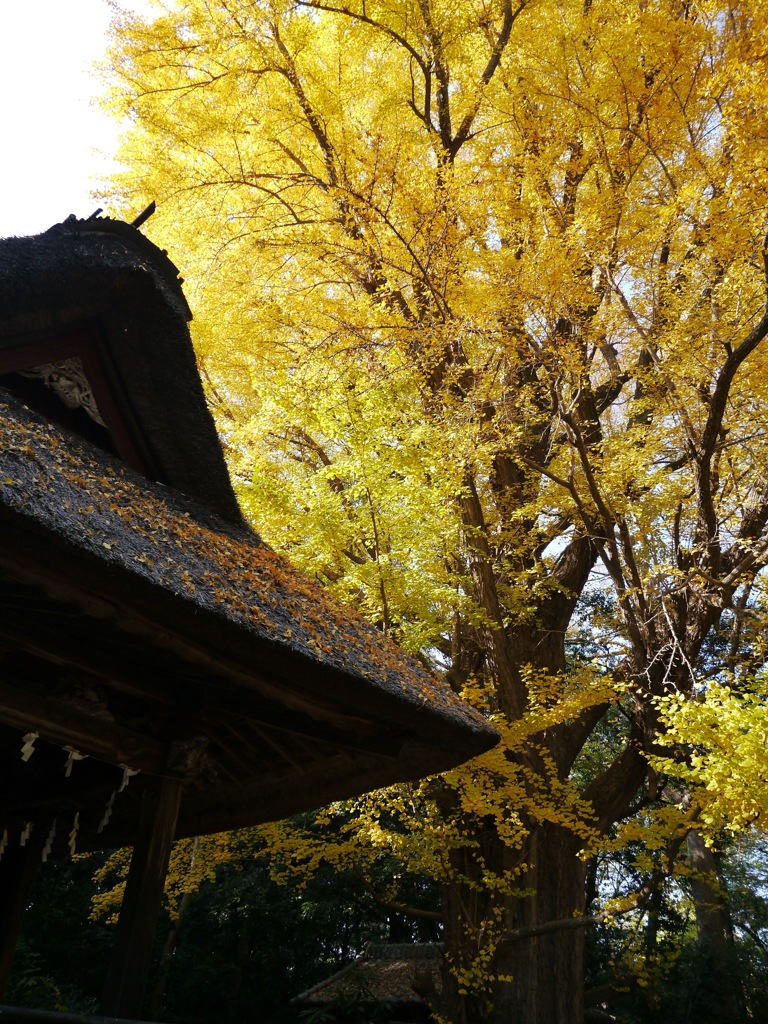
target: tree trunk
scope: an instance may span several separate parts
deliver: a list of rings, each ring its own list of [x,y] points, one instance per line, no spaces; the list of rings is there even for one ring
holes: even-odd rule
[[[453,866],[469,883],[447,885],[442,895],[447,959],[441,1000],[433,1009],[456,1024],[583,1024],[584,951],[585,941],[584,928],[563,928],[538,936],[524,935],[516,939],[515,932],[584,914],[586,864],[578,857],[579,841],[565,829],[550,823],[534,827],[524,858],[529,866],[519,885],[528,894],[517,897],[501,897],[488,894],[472,884],[471,851],[457,851]],[[461,969],[479,971],[481,975],[511,977],[511,981],[497,981],[482,993],[462,994]],[[509,860],[511,852],[495,839],[495,852],[486,838],[479,853],[486,866],[494,855]],[[483,958],[499,941],[490,963]],[[510,937],[499,940],[499,926]]]
[[[456,1024],[584,1024],[584,927],[562,927],[536,935],[531,930],[584,915],[587,864],[579,855],[584,841],[567,827],[530,817],[528,837],[522,851],[505,847],[489,817],[475,831],[476,846],[455,857],[451,866],[467,882],[446,886],[443,903],[446,948],[449,964],[476,967],[470,982],[477,994],[463,996],[461,980],[446,978],[447,1017]],[[587,536],[572,540],[559,555],[552,577],[558,585],[538,603],[534,624],[529,620],[506,625],[501,609],[500,582],[478,492],[471,477],[462,501],[476,599],[490,623],[478,632],[497,708],[513,723],[532,707],[524,667],[555,681],[567,669],[565,638],[578,595],[582,592],[597,558],[597,548]],[[524,749],[508,753],[524,770],[522,775],[541,796],[550,791],[553,818],[559,810],[555,794],[570,774],[574,760],[605,709],[596,705],[575,718],[552,726],[530,738]],[[648,772],[636,728],[624,749],[592,783],[600,792],[584,790],[586,801],[593,809],[589,825],[606,831],[627,806]],[[515,867],[522,869],[518,887],[527,895],[502,896],[485,888],[485,872],[503,878]],[[513,465],[496,461],[495,468],[506,472],[507,509],[529,497]],[[483,971],[487,977],[506,979],[490,982],[486,993],[482,986]],[[517,568],[521,573],[533,567],[522,561]],[[491,960],[486,959],[497,941]]]
[[[705,988],[707,995],[706,1020],[714,1024],[729,1024],[739,1018],[738,986],[728,941],[728,923],[725,896],[717,874],[715,858],[712,851],[705,843],[700,833],[694,830],[689,833],[687,839],[689,865],[695,870],[690,882],[695,911],[698,944],[701,954],[702,979],[706,978]]]
[[[489,1020],[495,1024],[555,1024],[583,1024],[584,955],[585,939],[584,928],[564,929],[537,936],[503,942],[497,954],[495,969],[500,975],[511,975],[511,982],[497,982]],[[521,885],[534,891],[530,895],[516,900],[510,909],[508,917],[510,932],[584,914],[586,863],[577,856],[579,843],[566,829],[546,823],[532,832],[528,860],[530,867]]]

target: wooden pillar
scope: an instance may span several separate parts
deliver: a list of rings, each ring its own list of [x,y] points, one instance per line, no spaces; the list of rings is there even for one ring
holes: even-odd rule
[[[165,881],[175,831],[183,783],[179,780],[164,778],[147,787],[143,795],[137,835],[132,855],[101,1011],[105,1015],[127,1018],[138,1018],[141,1013],[158,917],[160,912]]]
[[[13,837],[0,860],[0,997],[4,996],[7,989],[15,953],[25,913],[31,894],[38,867],[41,861],[42,843],[34,830],[24,847],[20,845],[18,836]]]

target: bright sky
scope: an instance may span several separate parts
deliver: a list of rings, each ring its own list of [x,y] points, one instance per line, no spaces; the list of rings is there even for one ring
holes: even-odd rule
[[[106,0],[0,0],[0,237],[37,233],[66,218],[71,213],[86,218],[99,204],[89,196],[94,187],[93,177],[111,166],[108,157],[114,152],[117,131],[112,122],[92,105],[100,87],[90,67],[105,54],[106,32],[111,16]],[[144,0],[130,0],[120,6],[146,11]]]

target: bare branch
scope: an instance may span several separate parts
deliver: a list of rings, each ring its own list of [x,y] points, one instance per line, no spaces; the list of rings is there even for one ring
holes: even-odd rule
[[[745,360],[768,334],[768,235],[765,236],[762,248],[763,269],[766,283],[766,305],[762,317],[745,339],[729,354],[717,377],[713,391],[709,399],[709,411],[698,449],[697,492],[708,535],[708,540],[713,540],[717,533],[717,522],[712,500],[712,460],[723,429],[723,421],[732,384],[738,370]]]

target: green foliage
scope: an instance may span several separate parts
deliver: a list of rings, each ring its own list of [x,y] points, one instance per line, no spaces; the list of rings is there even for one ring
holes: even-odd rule
[[[72,860],[41,864],[32,898],[25,916],[21,942],[15,960],[6,1001],[12,1004],[62,1011],[94,1013],[98,1005],[111,951],[112,932],[102,925],[89,924],[89,913],[94,892],[93,873],[101,857],[79,857]]]
[[[67,1009],[60,989],[50,976],[46,975],[39,955],[33,952],[24,944],[20,944],[17,950],[14,966],[14,975],[8,990],[8,1001],[13,1005],[58,1011],[63,1011]]]
[[[335,972],[357,955],[368,941],[384,938],[388,930],[383,916],[355,877],[320,869],[302,888],[294,885],[277,886],[270,878],[267,864],[252,857],[253,842],[247,837],[244,849],[227,864],[220,866],[212,877],[204,880],[187,904],[181,918],[178,942],[171,960],[161,1018],[206,1023],[213,1019],[229,1022],[241,1021],[256,1005],[264,1018],[275,1022],[295,1020],[296,1012],[290,1006],[291,998]]]
[[[420,935],[400,913],[380,909],[356,875],[321,869],[302,886],[274,884],[264,859],[253,857],[259,841],[247,832],[227,837],[228,857],[213,867],[182,879],[178,866],[190,860],[184,843],[176,854],[177,872],[169,887],[167,904],[155,945],[147,1006],[153,1005],[152,1019],[208,1024],[212,1020],[236,1024],[259,1007],[259,1013],[276,1024],[297,1019],[289,1000],[354,959],[368,941],[410,941]],[[103,921],[112,915],[112,902],[104,899],[104,881],[121,886],[114,860],[109,871],[104,871],[98,857],[42,864],[25,925],[7,1001],[18,1005],[71,1012],[96,1013],[112,947],[113,927]],[[434,893],[414,893],[416,901],[434,907]],[[177,893],[186,886],[187,898],[183,904]],[[173,947],[166,946],[173,930]]]

